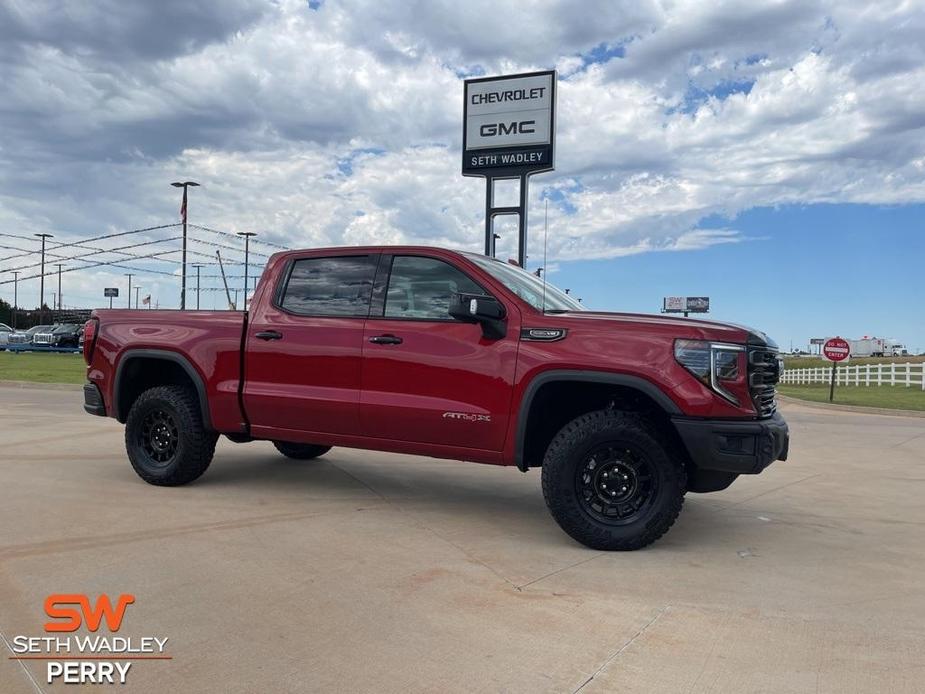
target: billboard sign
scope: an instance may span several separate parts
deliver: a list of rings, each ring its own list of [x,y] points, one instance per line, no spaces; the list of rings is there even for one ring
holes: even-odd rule
[[[529,172],[549,171],[554,169],[555,109],[556,71],[548,71],[466,80],[464,86],[463,147],[462,173],[466,175],[485,176],[520,175]]]
[[[686,297],[672,296],[663,298],[663,313],[709,313],[710,301],[709,297]]]
[[[114,287],[108,287],[104,289],[104,297],[109,298],[119,298],[119,289]]]
[[[709,312],[710,302],[709,297],[686,297],[686,310],[689,312],[699,312],[704,313]]]
[[[810,344],[813,345],[822,345],[826,342],[825,338],[811,338],[810,340]]]

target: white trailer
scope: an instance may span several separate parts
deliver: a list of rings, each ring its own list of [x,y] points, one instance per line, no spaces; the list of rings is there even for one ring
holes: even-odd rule
[[[886,350],[885,341],[880,338],[863,338],[858,340],[849,340],[850,352],[850,357],[881,357],[886,355]]]

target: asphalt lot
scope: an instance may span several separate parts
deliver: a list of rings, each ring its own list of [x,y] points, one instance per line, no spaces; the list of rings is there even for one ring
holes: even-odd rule
[[[222,440],[211,468],[199,482],[183,488],[157,489],[138,480],[125,458],[120,424],[83,414],[79,391],[0,388],[0,629],[5,637],[43,634],[43,601],[49,593],[134,593],[120,636],[168,636],[171,661],[134,662],[125,692],[377,691],[628,692],[921,692],[925,682],[925,419],[829,412],[785,404],[794,437],[790,460],[713,495],[689,495],[678,524],[655,546],[636,553],[608,554],[581,548],[559,530],[543,505],[537,472],[339,449],[314,462],[288,461],[265,442],[238,446]],[[0,663],[0,692],[65,689],[45,684],[45,664],[4,659]]]

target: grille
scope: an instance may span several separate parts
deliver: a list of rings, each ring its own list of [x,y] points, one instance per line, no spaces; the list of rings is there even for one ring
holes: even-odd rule
[[[748,358],[748,380],[750,394],[759,417],[769,417],[776,411],[776,384],[780,379],[782,368],[782,364],[777,351],[764,348],[754,349],[749,349]]]

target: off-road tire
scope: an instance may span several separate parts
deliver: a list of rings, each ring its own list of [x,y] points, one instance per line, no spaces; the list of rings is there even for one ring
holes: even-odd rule
[[[327,446],[311,444],[306,444],[278,441],[272,441],[277,450],[285,456],[291,459],[302,460],[310,460],[321,456],[331,450],[331,446]]]
[[[608,409],[581,415],[565,425],[552,440],[546,451],[542,468],[542,484],[545,501],[554,519],[566,533],[579,542],[595,550],[620,551],[636,550],[651,544],[667,532],[679,515],[684,499],[686,480],[683,458],[662,433],[646,419],[634,413]],[[639,479],[651,479],[651,493],[634,518],[632,513],[627,513],[627,521],[605,518],[592,507],[586,496],[590,492],[593,500],[597,500],[586,475],[598,451],[614,448],[612,465],[621,464],[620,457],[624,450],[644,460],[650,474]]]
[[[144,391],[132,405],[126,421],[125,438],[127,453],[134,470],[145,482],[160,486],[179,486],[195,480],[205,472],[213,457],[218,434],[207,430],[204,425],[197,396],[191,389],[180,386],[159,386]],[[158,425],[164,432],[161,437],[156,434]]]

